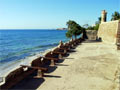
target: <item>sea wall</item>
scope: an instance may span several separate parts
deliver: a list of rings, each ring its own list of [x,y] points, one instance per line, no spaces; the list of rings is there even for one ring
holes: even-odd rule
[[[117,37],[119,36],[117,35],[120,27],[120,20],[115,20],[117,21],[102,22],[99,27],[98,34],[98,38],[101,38],[102,42],[110,44],[117,44],[118,40]]]
[[[0,90],[2,88],[6,88],[10,86],[10,85],[7,85],[8,83],[12,81],[16,78],[17,80],[15,82],[11,83],[11,85],[15,83],[18,82],[26,77],[30,70],[29,69],[25,70],[19,65],[25,65],[23,64],[33,66],[35,66],[33,65],[40,66],[44,64],[41,62],[44,62],[40,60],[40,56],[44,56],[46,54],[50,51],[55,49],[57,47],[54,47],[54,48],[46,50],[45,52],[37,54],[33,56],[31,56],[25,59],[26,60],[20,60],[22,61],[17,63],[19,64],[14,63],[17,64],[13,67],[8,67],[10,68],[9,71],[6,72],[8,73],[4,72],[6,73],[2,72],[5,73],[1,75],[1,73],[0,76],[1,76],[0,79]]]

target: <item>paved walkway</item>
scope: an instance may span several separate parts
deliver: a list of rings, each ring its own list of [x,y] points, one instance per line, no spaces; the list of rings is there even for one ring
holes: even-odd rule
[[[75,50],[75,52],[71,53],[70,54],[65,60],[57,65],[53,68],[50,69],[54,71],[52,73],[48,73],[44,75],[47,76],[41,79],[34,79],[30,77],[24,80],[13,88],[14,89],[26,89],[51,90],[119,90],[119,86],[120,86],[118,77],[120,74],[118,70],[120,70],[119,68],[120,64],[120,51],[117,51],[114,45],[110,45],[99,43],[95,43],[82,43],[82,45],[79,45]]]
[[[39,90],[120,90],[118,89],[119,85],[119,81],[117,77],[120,73],[118,71],[120,64],[120,51],[115,50],[115,49],[114,45],[110,45],[99,43],[83,43],[83,44],[78,46],[75,50],[76,52],[70,54],[64,62],[57,66],[57,69],[53,72],[47,75],[52,76],[50,77],[45,77],[45,82],[42,83],[38,89]]]

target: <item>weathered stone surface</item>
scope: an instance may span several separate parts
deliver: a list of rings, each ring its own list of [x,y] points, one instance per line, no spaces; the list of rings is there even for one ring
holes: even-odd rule
[[[98,37],[100,37],[101,38],[103,42],[111,44],[116,44],[117,42],[117,36],[118,38],[117,34],[119,30],[120,25],[119,21],[120,22],[119,20],[115,20],[117,21],[103,22],[101,23],[98,31]]]
[[[117,45],[117,50],[120,50],[120,44],[118,47]]]
[[[87,30],[87,36],[89,40],[96,40],[97,38],[97,31],[95,30]]]
[[[117,34],[117,44],[120,44],[120,19],[119,21]]]
[[[118,68],[120,64],[120,52],[115,49],[114,46],[116,45],[112,45],[100,43],[82,43],[82,45],[78,46],[75,50],[76,52],[70,54],[67,59],[63,60],[65,61],[60,64],[65,66],[58,66],[56,70],[53,72],[48,74],[51,75],[56,76],[60,76],[60,78],[56,78],[44,77],[45,81],[42,85],[37,88],[37,90],[119,90],[118,85],[119,87],[119,83],[115,80],[119,79],[117,77],[118,74],[119,76]],[[31,84],[35,85],[34,84],[34,81],[33,84],[31,81]],[[31,86],[33,85],[29,85]]]

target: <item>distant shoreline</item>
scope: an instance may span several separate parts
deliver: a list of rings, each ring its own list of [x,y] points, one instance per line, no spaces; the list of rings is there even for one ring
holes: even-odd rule
[[[67,30],[67,28],[57,28],[57,30]]]
[[[58,30],[56,29],[0,29],[1,30]]]

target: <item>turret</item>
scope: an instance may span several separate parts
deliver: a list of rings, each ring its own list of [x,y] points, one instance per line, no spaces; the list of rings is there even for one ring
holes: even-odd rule
[[[107,18],[107,13],[104,9],[101,14],[101,23],[104,22],[106,22]]]

